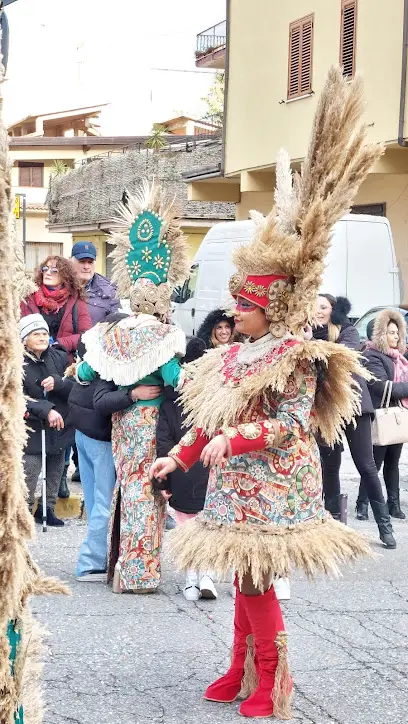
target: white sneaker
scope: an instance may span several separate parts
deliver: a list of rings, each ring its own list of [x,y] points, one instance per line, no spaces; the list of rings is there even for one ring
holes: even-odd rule
[[[290,600],[291,595],[290,594],[290,583],[289,578],[278,578],[274,580],[273,586],[275,590],[276,596],[279,601],[286,601]]]
[[[213,581],[209,575],[206,574],[201,577],[199,589],[202,598],[212,600],[217,599],[218,595]]]
[[[196,571],[187,571],[186,576],[185,585],[183,590],[183,594],[184,598],[188,601],[197,601],[201,598],[200,588],[198,584],[198,576]]]
[[[107,583],[107,573],[102,571],[91,571],[75,577],[77,581],[86,582],[102,582]]]

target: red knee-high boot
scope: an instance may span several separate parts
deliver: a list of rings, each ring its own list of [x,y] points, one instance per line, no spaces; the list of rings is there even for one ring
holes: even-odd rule
[[[280,719],[292,719],[291,706],[292,682],[288,668],[286,637],[281,609],[273,587],[263,595],[253,596],[244,596],[244,604],[255,642],[255,649],[259,672],[259,685],[252,695],[240,705],[240,714],[247,717],[269,717],[273,715]]]
[[[205,699],[222,703],[231,703],[238,697],[243,698],[247,697],[257,688],[258,680],[254,660],[253,641],[249,622],[244,605],[244,597],[236,583],[236,590],[234,624],[234,637],[232,659],[231,665],[227,673],[208,687],[204,695]]]

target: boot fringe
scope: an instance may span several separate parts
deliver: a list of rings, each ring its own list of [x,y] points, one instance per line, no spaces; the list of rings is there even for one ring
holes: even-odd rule
[[[340,565],[353,562],[362,556],[373,557],[369,540],[356,531],[332,519],[329,515],[322,519],[286,526],[266,526],[247,523],[229,524],[218,524],[206,521],[200,514],[193,520],[169,533],[170,551],[180,569],[185,570],[192,568],[201,570],[211,568],[220,577],[226,579],[231,569],[236,571],[240,584],[246,574],[250,570],[255,585],[263,592],[263,576],[272,571],[278,577],[289,577],[292,568],[302,569],[310,579],[322,572],[335,577],[340,574]]]
[[[244,675],[242,681],[241,689],[238,695],[238,699],[246,699],[254,692],[258,685],[259,681],[255,663],[255,657],[254,638],[252,634],[247,636],[247,648],[244,666]]]
[[[288,661],[287,636],[286,631],[282,631],[277,634],[275,642],[278,652],[278,664],[275,675],[274,687],[272,693],[273,709],[273,713],[276,718],[283,720],[289,720],[293,718],[291,706],[293,690],[292,679],[290,673]]]

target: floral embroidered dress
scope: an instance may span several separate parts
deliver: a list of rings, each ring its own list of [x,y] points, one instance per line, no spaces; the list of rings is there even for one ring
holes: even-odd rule
[[[130,402],[128,408],[112,413],[112,447],[117,477],[112,503],[108,539],[108,581],[112,580],[115,568],[119,575],[120,590],[154,591],[159,586],[161,573],[160,555],[163,538],[166,513],[165,501],[160,494],[154,492],[149,477],[149,471],[156,454],[156,429],[160,406],[164,398],[160,395],[155,400]],[[81,382],[90,382],[97,374],[107,381],[113,380],[118,387],[130,390],[140,385],[171,386],[176,387],[181,380],[181,369],[178,356],[184,352],[185,336],[178,328],[161,323],[149,315],[140,315],[120,321],[112,330],[105,324],[99,324],[83,336],[87,351],[83,361],[77,366],[77,376]]]
[[[169,453],[183,470],[187,470],[196,462],[209,439],[221,431],[228,439],[229,457],[219,466],[211,469],[204,510],[195,520],[171,534],[173,553],[182,568],[212,569],[225,576],[232,567],[241,579],[250,568],[255,584],[261,586],[262,574],[271,570],[277,575],[287,575],[292,563],[312,574],[318,570],[335,570],[339,561],[351,558],[369,548],[361,537],[333,521],[323,507],[321,470],[318,447],[313,432],[316,426],[315,399],[317,384],[317,360],[312,359],[316,344],[303,343],[292,337],[276,341],[269,335],[251,344],[237,344],[226,350],[208,353],[204,359],[184,368],[194,378],[186,386],[182,394],[187,409],[200,405],[202,415],[189,415],[199,423]],[[282,362],[287,373],[280,389],[276,389]],[[226,422],[215,429],[217,415],[223,408]],[[245,405],[245,387],[248,394]]]

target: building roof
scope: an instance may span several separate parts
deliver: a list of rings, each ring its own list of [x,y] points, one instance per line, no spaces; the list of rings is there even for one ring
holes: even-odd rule
[[[10,148],[19,146],[23,147],[30,146],[46,147],[63,146],[67,147],[71,146],[84,147],[113,146],[122,148],[143,146],[150,137],[150,135],[144,135],[142,136],[80,136],[58,137],[32,136],[22,136],[10,137],[8,140]],[[184,144],[189,141],[197,141],[197,135],[169,135],[169,144],[173,144],[180,143]]]
[[[46,113],[36,114],[31,114],[9,125],[7,129],[10,129],[25,123],[34,122],[38,118],[47,116],[60,115],[65,115],[70,116],[73,114],[79,114],[83,112],[87,115],[91,115],[100,111],[105,106],[109,105],[109,103],[104,103],[96,105],[87,107],[82,107],[71,109],[54,111]]]
[[[93,228],[97,229],[113,216],[117,203],[121,200],[125,187],[131,194],[135,191],[143,178],[156,178],[163,187],[169,199],[174,199],[181,218],[185,220],[229,220],[235,218],[235,203],[188,201],[187,187],[182,174],[195,167],[215,166],[221,162],[222,144],[221,139],[203,140],[196,135],[193,142],[183,137],[184,143],[156,153],[149,152],[144,149],[130,149],[122,153],[89,158],[89,162],[63,176],[52,178],[47,199],[49,210],[49,229],[56,230],[71,227],[88,225]]]
[[[182,115],[167,120],[156,125],[166,126],[171,124],[175,124],[176,122],[187,121],[192,121],[195,123],[206,126],[210,128],[219,129],[219,123],[218,125],[209,121],[204,120],[195,118],[188,116]]]

